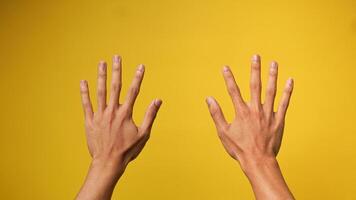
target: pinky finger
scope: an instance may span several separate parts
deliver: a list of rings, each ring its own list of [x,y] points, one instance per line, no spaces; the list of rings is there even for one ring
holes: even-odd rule
[[[227,126],[228,125],[226,120],[225,119],[224,115],[219,105],[213,97],[207,97],[206,102],[208,106],[211,116],[215,124],[217,131],[218,129],[218,133],[221,131],[225,130],[225,129]]]
[[[81,80],[80,83],[80,88],[82,103],[85,119],[91,119],[93,115],[93,111],[89,93],[88,84],[86,80]]]
[[[289,104],[291,96],[293,90],[294,82],[292,78],[289,78],[287,82],[281,99],[276,115],[277,121],[281,122],[284,121]]]
[[[162,103],[162,100],[158,99],[155,99],[150,105],[147,110],[143,120],[142,124],[140,128],[141,130],[141,134],[149,134],[151,130],[153,123],[156,117],[158,111]]]

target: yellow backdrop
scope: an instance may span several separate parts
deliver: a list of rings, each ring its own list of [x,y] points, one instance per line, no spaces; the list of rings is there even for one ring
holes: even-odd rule
[[[280,63],[279,84],[279,95],[287,77],[295,77],[295,88],[287,118],[284,141],[278,158],[289,186],[298,199],[355,199],[356,161],[355,95],[356,77],[356,0],[346,0],[244,1],[240,0],[206,1],[181,0],[177,1],[115,1],[111,0],[91,1],[36,1],[2,0],[0,4],[0,88],[1,92],[0,199],[73,199],[84,179],[90,160],[85,141],[82,110],[79,91],[79,79],[88,79],[91,91],[92,101],[96,102],[95,92],[97,63],[101,58],[111,62],[111,56],[116,53],[123,56],[123,91],[125,95],[137,64],[142,63],[146,64],[146,75],[134,112],[135,121],[140,124],[146,107],[153,98],[160,97],[164,102],[156,121],[150,140],[137,160],[130,164],[114,193],[114,199],[227,200],[253,198],[252,191],[238,164],[226,154],[217,136],[205,103],[205,96],[213,95],[219,101],[228,119],[233,119],[232,104],[226,90],[220,70],[224,64],[230,65],[243,92],[244,97],[248,100],[249,62],[252,54],[260,53],[263,63],[263,80],[266,84],[268,62],[274,59]]]

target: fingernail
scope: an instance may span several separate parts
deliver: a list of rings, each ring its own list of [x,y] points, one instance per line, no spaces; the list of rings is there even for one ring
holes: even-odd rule
[[[138,72],[143,72],[144,70],[144,65],[142,64],[140,64],[137,69]]]
[[[289,78],[287,82],[289,87],[292,87],[294,83],[294,82],[293,78]]]
[[[119,55],[114,55],[113,58],[114,63],[115,62],[119,62],[121,58]]]
[[[273,61],[272,61],[271,65],[271,69],[275,70],[275,68],[276,70],[278,66],[277,62]]]
[[[223,72],[228,72],[229,71],[229,67],[228,66],[224,66],[223,68]]]
[[[102,72],[106,72],[106,62],[104,61],[100,61],[99,64],[99,68]]]
[[[212,97],[207,97],[206,100],[207,105],[210,106],[211,105],[213,101]]]
[[[83,89],[85,89],[87,83],[86,80],[81,80],[80,83],[80,87]]]
[[[159,107],[162,103],[162,100],[160,99],[156,99],[154,103],[155,105],[155,106]]]
[[[260,56],[257,54],[256,54],[252,56],[252,62],[258,62],[260,60]]]
[[[274,61],[273,60],[270,66],[270,74],[272,75],[276,75],[277,73],[278,64]]]

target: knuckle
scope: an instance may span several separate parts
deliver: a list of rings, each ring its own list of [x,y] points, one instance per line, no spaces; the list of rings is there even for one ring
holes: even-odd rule
[[[119,63],[115,63],[114,65],[113,63],[112,70],[117,72],[117,70],[118,72],[120,68],[120,64]]]
[[[248,116],[249,114],[249,109],[246,108],[246,107],[242,107],[237,111],[239,112],[241,116]]]
[[[284,92],[288,95],[290,95],[292,91],[292,88],[288,87],[287,86],[284,90]]]
[[[140,88],[136,86],[132,87],[131,86],[131,91],[132,95],[136,96],[136,94],[137,96],[140,90]]]
[[[90,103],[88,101],[84,101],[83,104],[84,108],[89,108],[90,107]]]
[[[253,108],[251,112],[251,117],[254,117],[252,118],[259,120],[257,121],[261,121],[262,120],[264,116],[263,114],[263,110],[260,110],[257,106],[254,110]]]
[[[285,101],[281,103],[281,108],[282,110],[286,110],[287,106],[288,108],[288,103]]]
[[[261,84],[256,82],[251,82],[250,86],[252,90],[253,88],[253,90],[260,89],[261,88]]]
[[[99,88],[97,92],[98,96],[102,96],[101,97],[106,95],[106,91],[104,89],[100,88],[100,90]]]
[[[216,117],[218,112],[217,113],[217,109],[215,107],[211,107],[210,110],[211,115],[212,117]]]
[[[288,101],[287,101],[282,104],[283,108],[287,108],[288,106]]]
[[[124,116],[125,117],[130,117],[131,116],[131,112],[129,106],[127,104],[123,104],[125,105],[121,106],[119,110],[120,110],[120,115]]]
[[[88,92],[88,88],[86,87],[81,87],[80,89],[80,93],[83,94],[87,94]]]
[[[104,116],[109,119],[111,119],[113,116],[115,112],[115,110],[113,106],[107,106],[107,107],[105,111]]]
[[[143,73],[142,72],[138,72],[136,73],[135,74],[135,78],[140,79],[142,77]]]
[[[92,131],[93,127],[92,122],[90,120],[86,119],[84,123],[84,126],[87,131]]]
[[[268,95],[273,96],[275,96],[276,92],[276,89],[273,87],[268,87],[266,91]]]
[[[251,66],[252,69],[255,70],[260,70],[260,64],[258,63],[252,63]]]
[[[229,72],[225,73],[225,77],[229,80],[233,78],[233,73],[232,75],[231,71],[227,71]]]
[[[113,84],[111,88],[112,91],[117,91],[118,89],[118,85],[117,84]]]
[[[220,127],[219,134],[218,134],[220,138],[221,138],[225,137],[225,133],[226,134],[228,130],[228,126],[224,126],[224,125]]]
[[[215,119],[216,115],[215,111],[214,110],[210,110],[210,113],[213,119]]]
[[[111,90],[117,92],[115,91],[119,91],[121,88],[121,83],[117,83],[115,81],[112,85]]]
[[[230,84],[228,86],[228,91],[229,91],[231,95],[237,95],[238,92],[237,91],[236,87],[234,85]]]
[[[224,140],[223,131],[224,130],[218,129],[217,132],[217,134],[220,140]]]
[[[98,77],[101,79],[106,78],[107,74],[104,72],[100,71],[98,74]]]
[[[269,73],[270,77],[276,77],[278,72],[276,71],[278,70],[270,70]]]

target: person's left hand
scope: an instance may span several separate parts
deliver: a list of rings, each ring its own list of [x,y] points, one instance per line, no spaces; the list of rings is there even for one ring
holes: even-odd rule
[[[108,105],[106,101],[106,89],[107,67],[105,62],[100,62],[98,69],[97,96],[98,110],[94,114],[89,95],[88,83],[84,79],[80,83],[80,87],[82,102],[85,118],[85,128],[88,147],[92,160],[85,182],[77,196],[76,199],[110,199],[116,184],[126,168],[129,162],[136,158],[143,148],[149,138],[152,126],[162,102],[160,99],[153,100],[149,106],[141,126],[137,127],[132,118],[133,108],[136,98],[139,92],[144,73],[144,65],[139,65],[132,83],[127,95],[125,102],[119,105],[119,97],[122,83],[121,78],[121,58],[117,55],[113,57],[111,92]]]

